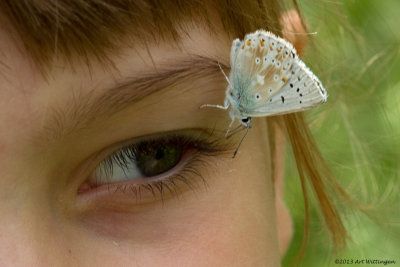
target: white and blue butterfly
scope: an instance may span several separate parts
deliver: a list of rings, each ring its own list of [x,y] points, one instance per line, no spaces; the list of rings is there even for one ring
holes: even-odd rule
[[[228,86],[226,90],[226,97],[223,106],[219,105],[205,104],[200,107],[213,107],[227,110],[231,105],[230,116],[232,120],[227,132],[228,133],[235,119],[239,119],[242,125],[249,128],[253,117],[260,117],[285,114],[306,110],[319,105],[325,102],[327,98],[327,94],[320,81],[299,58],[293,45],[287,41],[269,32],[263,30],[259,30],[255,32],[246,35],[243,41],[235,39],[232,44],[230,59],[231,70],[229,78],[224,74],[228,82]]]

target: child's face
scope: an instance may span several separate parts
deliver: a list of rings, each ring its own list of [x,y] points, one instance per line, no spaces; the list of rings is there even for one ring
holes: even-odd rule
[[[180,48],[168,43],[150,44],[149,49],[139,46],[124,49],[113,57],[116,69],[106,68],[93,63],[90,73],[83,63],[76,62],[72,70],[56,59],[46,82],[20,48],[21,44],[4,31],[0,32],[1,59],[0,71],[0,259],[14,265],[58,266],[62,263],[67,266],[260,266],[264,264],[274,266],[279,264],[279,255],[269,143],[265,120],[255,120],[236,157],[232,159],[233,150],[221,154],[204,152],[210,141],[224,136],[229,120],[228,112],[215,109],[198,109],[203,104],[222,104],[226,83],[215,62],[220,61],[228,65],[230,42],[224,34],[212,35],[199,28],[191,28],[189,36],[184,36]],[[152,178],[141,179],[141,174],[127,181],[118,180],[124,172],[115,164],[113,179],[122,186],[104,184],[96,188],[85,187],[95,168],[107,157],[125,145],[141,143],[156,133],[153,142],[160,145],[170,132],[176,132],[177,139],[170,150],[181,150],[182,157],[174,168],[158,153],[162,170],[157,177],[163,179],[182,174],[185,178],[166,183],[171,190],[164,186],[163,201],[155,184],[152,188],[156,196],[139,184],[157,182]],[[205,138],[201,153],[195,144],[181,145],[182,136]],[[142,163],[154,168],[154,157],[144,158]],[[199,133],[215,129],[211,138]],[[222,147],[230,141],[222,138],[217,146]],[[156,145],[147,144],[151,153],[157,150]],[[243,131],[233,139],[233,148]],[[196,173],[204,177],[205,185]],[[146,152],[138,151],[139,156]]]

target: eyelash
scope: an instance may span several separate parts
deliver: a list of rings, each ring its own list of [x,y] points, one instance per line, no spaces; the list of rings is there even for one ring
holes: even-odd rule
[[[131,162],[133,157],[139,153],[144,153],[143,148],[148,146],[153,148],[164,145],[172,144],[179,145],[182,149],[182,153],[177,164],[165,172],[155,176],[145,178],[154,180],[152,181],[139,184],[133,184],[129,182],[119,183],[115,184],[111,183],[99,185],[101,186],[105,185],[109,187],[115,186],[115,192],[119,191],[132,193],[134,198],[140,199],[144,189],[153,195],[154,199],[162,199],[163,201],[166,190],[172,195],[177,195],[180,188],[179,184],[183,183],[191,190],[195,190],[196,186],[199,181],[206,187],[208,186],[200,170],[208,168],[212,161],[210,157],[218,156],[233,149],[225,140],[216,137],[209,133],[205,134],[202,132],[196,135],[188,134],[172,133],[145,138],[123,147],[114,152],[102,161],[98,166],[100,173],[104,174],[108,177],[113,174],[113,165],[115,164],[123,169],[127,162]],[[156,177],[164,175],[172,170],[174,173],[167,177],[158,179]],[[182,164],[181,170],[173,170]]]

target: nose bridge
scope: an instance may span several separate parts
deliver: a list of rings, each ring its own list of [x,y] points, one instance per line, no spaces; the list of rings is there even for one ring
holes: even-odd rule
[[[58,266],[57,261],[53,261],[57,258],[57,247],[61,246],[56,241],[58,237],[54,222],[57,221],[53,214],[49,200],[44,192],[38,193],[34,185],[25,185],[21,182],[17,182],[13,187],[13,191],[0,189],[0,266],[54,266],[54,262]]]
[[[0,266],[59,266],[60,264],[55,261],[61,255],[58,248],[61,248],[60,241],[62,237],[57,231],[60,222],[59,215],[55,211],[55,205],[58,205],[54,196],[55,193],[49,190],[50,186],[49,179],[46,178],[48,174],[42,166],[32,167],[29,161],[26,161],[18,149],[16,150],[6,149],[7,153],[0,153]]]

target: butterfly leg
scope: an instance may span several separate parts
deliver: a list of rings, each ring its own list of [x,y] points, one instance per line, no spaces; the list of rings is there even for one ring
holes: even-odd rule
[[[220,105],[208,104],[204,104],[199,107],[201,108],[211,107],[216,108],[225,110],[229,107]]]
[[[229,132],[234,122],[235,118],[233,111],[234,110],[231,110],[230,115],[231,121],[227,129],[227,131],[225,135],[226,138],[229,134]]]
[[[228,109],[230,105],[229,106],[229,101],[225,100],[223,107],[222,105],[208,104],[204,104],[199,107],[201,108],[210,107],[226,110]]]

